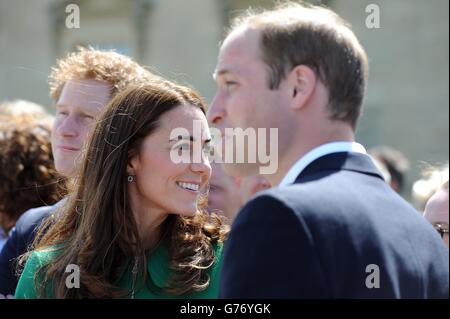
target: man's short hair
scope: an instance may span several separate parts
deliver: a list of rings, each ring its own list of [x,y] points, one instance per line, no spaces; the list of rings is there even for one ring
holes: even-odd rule
[[[286,75],[297,65],[306,65],[312,68],[320,79],[329,90],[329,106],[330,118],[350,123],[355,128],[360,114],[367,80],[368,64],[366,53],[347,23],[334,12],[325,8],[302,3],[287,2],[279,5],[273,10],[256,13],[250,10],[234,19],[231,26],[230,32],[240,27],[245,26],[259,30],[261,34],[260,46],[263,59],[269,69],[268,83],[269,89],[277,89]]]
[[[91,79],[101,81],[108,83],[112,86],[111,98],[118,92],[123,90],[130,85],[137,85],[153,80],[162,80],[160,78],[141,66],[130,58],[113,51],[101,51],[91,48],[78,47],[78,51],[70,53],[64,58],[57,61],[57,66],[53,68],[49,78],[50,90],[50,95],[54,102],[58,100],[65,83],[70,80],[76,80]]]

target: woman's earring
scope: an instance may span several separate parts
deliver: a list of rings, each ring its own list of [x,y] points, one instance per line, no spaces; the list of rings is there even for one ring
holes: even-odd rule
[[[132,183],[134,180],[134,175],[128,175],[127,179],[129,183]]]

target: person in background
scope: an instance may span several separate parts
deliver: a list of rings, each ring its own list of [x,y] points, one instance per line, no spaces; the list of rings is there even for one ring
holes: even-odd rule
[[[436,230],[437,230],[446,246],[449,247],[449,182],[448,175],[443,177],[444,181],[443,183],[430,198],[427,202],[425,208],[424,212],[424,216]],[[442,169],[441,172],[446,170]],[[448,165],[447,170],[448,172]]]
[[[269,189],[272,187],[268,179],[263,175],[255,175],[253,176],[249,176],[237,178],[241,195],[242,206],[246,204],[249,200],[259,192],[265,190]]]
[[[15,298],[217,298],[219,294],[219,278],[222,245],[227,233],[227,227],[216,214],[209,214],[206,210],[207,201],[201,192],[208,183],[211,171],[207,154],[211,138],[205,114],[205,104],[195,91],[181,86],[150,83],[141,87],[131,88],[114,98],[98,121],[84,158],[74,192],[69,197],[67,204],[61,207],[61,216],[42,238],[38,234],[36,248],[28,259],[16,290]],[[66,285],[68,274],[65,270],[72,263],[80,268],[79,287],[72,289]],[[198,155],[199,161],[188,160],[177,164],[172,158],[175,153],[188,151],[191,156],[187,159],[197,158],[193,144],[198,142],[202,145]],[[194,135],[194,122],[201,122],[201,136]],[[172,131],[183,127],[186,133],[173,138]]]
[[[270,188],[270,184],[264,176],[260,175],[245,177],[234,177],[229,175],[225,172],[221,163],[211,163],[212,171],[209,185],[208,200],[208,211],[218,211],[216,212],[224,215],[229,223],[232,224],[239,210],[253,195],[262,190]]]
[[[368,154],[382,164],[388,172],[390,177],[388,182],[390,185],[396,192],[401,194],[404,191],[406,175],[410,165],[408,160],[404,154],[398,150],[388,146],[381,145],[372,148],[368,150]]]
[[[448,164],[446,164],[439,168],[439,167],[431,165],[426,165],[422,172],[422,177],[413,183],[412,188],[412,199],[415,206],[419,212],[423,212],[428,201],[435,192],[440,189],[443,184],[449,179],[449,168]]]
[[[45,205],[52,205],[59,201],[66,193],[65,179],[55,170],[50,137],[52,118],[40,105],[24,100],[7,101],[0,104],[0,251],[1,251],[9,233],[16,223],[17,219],[28,209]]]
[[[208,201],[208,211],[215,211],[225,216],[230,224],[231,224],[237,212],[240,208],[242,203],[240,190],[237,182],[235,178],[225,173],[221,163],[211,163],[212,172],[209,184]]]
[[[18,99],[11,101],[6,101],[0,104],[0,116],[10,116],[15,118],[18,117],[29,116],[35,120],[37,120],[40,122],[45,122],[49,125],[53,125],[54,117],[46,111],[44,107],[40,105],[30,101]],[[5,122],[8,120],[4,119],[1,121]]]
[[[161,79],[150,72],[128,57],[112,51],[101,51],[90,48],[80,48],[76,51],[71,53],[57,61],[57,65],[53,68],[49,78],[50,92],[56,111],[55,119],[51,134],[52,148],[56,170],[68,179],[69,183],[76,178],[80,156],[99,115],[110,100],[117,94],[125,89],[130,85],[137,85],[151,81],[161,81]],[[13,296],[18,280],[16,273],[16,259],[27,251],[34,239],[37,229],[45,219],[54,217],[53,212],[66,200],[64,199],[55,204],[32,209],[24,213],[13,228],[0,254],[0,294]]]

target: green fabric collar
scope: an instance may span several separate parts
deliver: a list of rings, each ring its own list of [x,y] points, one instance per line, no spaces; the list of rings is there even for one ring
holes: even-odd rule
[[[169,266],[169,256],[168,249],[163,245],[159,245],[153,253],[147,260],[147,268],[148,274],[151,278],[153,282],[156,286],[160,288],[164,288],[168,283],[171,276],[173,272]]]
[[[151,279],[154,285],[155,285],[159,288],[163,288],[167,285],[169,280],[173,273],[173,272],[169,267],[169,254],[168,249],[165,245],[161,244],[154,251],[151,255],[147,257],[147,269],[148,275]],[[132,280],[131,271],[133,267],[133,257],[129,257],[118,278],[116,284],[124,281],[127,282]]]
[[[147,259],[147,279],[145,284],[138,279],[139,284],[137,285],[136,298],[173,298],[176,296],[165,293],[163,288],[167,286],[172,275],[174,275],[174,270],[170,269],[169,251],[167,245],[160,244]],[[210,278],[211,282],[207,289],[203,291],[195,292],[181,296],[187,298],[218,298],[219,294],[219,275],[221,267],[222,244],[214,245],[216,260],[209,271]],[[132,271],[134,258],[130,257],[124,266],[123,270],[116,283],[118,287],[129,289],[132,287]],[[145,289],[142,289],[144,284]]]

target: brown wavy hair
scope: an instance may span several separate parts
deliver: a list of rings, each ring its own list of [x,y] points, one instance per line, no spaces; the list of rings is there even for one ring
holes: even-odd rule
[[[0,115],[0,225],[7,233],[12,228],[19,217],[27,210],[36,207],[54,204],[66,195],[65,179],[55,170],[50,138],[51,128],[50,116],[44,117],[42,113],[38,114],[32,111],[20,113],[20,109],[14,114],[2,111]],[[15,107],[26,105],[26,101],[6,102],[0,105],[0,109],[4,108],[14,110]]]
[[[131,156],[139,151],[142,141],[158,127],[158,119],[165,113],[182,104],[188,104],[198,108],[205,114],[205,105],[201,98],[191,89],[167,83],[154,83],[139,87],[130,88],[118,94],[108,105],[99,120],[87,149],[75,191],[59,213],[61,217],[57,219],[47,233],[43,231],[53,222],[49,219],[46,224],[42,225],[35,242],[37,250],[47,249],[51,246],[58,251],[56,257],[37,271],[35,277],[35,284],[39,289],[40,296],[45,297],[44,289],[51,280],[56,298],[112,298],[126,296],[128,292],[120,289],[114,285],[127,259],[131,256],[139,256],[139,272],[146,281],[146,262],[145,251],[140,241],[136,222],[131,211],[126,179],[127,175],[126,168]],[[216,260],[214,244],[223,242],[228,231],[228,227],[218,215],[209,215],[206,210],[206,198],[200,198],[198,205],[198,210],[194,216],[188,217],[170,214],[162,225],[161,240],[169,248],[170,268],[176,273],[165,288],[166,292],[178,295],[205,289],[209,283],[208,269]],[[64,270],[68,264],[77,264],[80,268],[80,289],[68,289],[65,284],[66,274]]]
[[[75,52],[68,53],[64,58],[57,61],[57,65],[53,67],[49,78],[50,92],[50,96],[54,101],[58,100],[65,83],[69,80],[80,79],[92,79],[108,83],[112,86],[111,93],[111,97],[122,91],[131,85],[137,85],[148,81],[163,80],[163,79],[141,66],[130,58],[113,51],[103,51],[97,50],[91,47],[86,48],[79,46]]]

